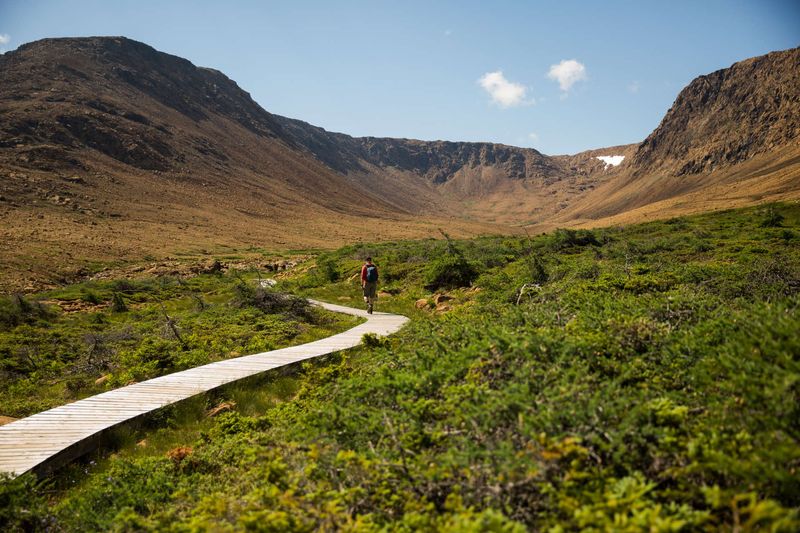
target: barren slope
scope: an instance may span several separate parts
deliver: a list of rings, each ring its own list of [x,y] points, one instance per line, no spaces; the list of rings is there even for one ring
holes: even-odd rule
[[[92,261],[139,258],[145,255],[258,246],[272,248],[330,247],[360,239],[388,239],[433,235],[440,226],[460,235],[499,231],[495,227],[453,220],[445,204],[424,220],[413,217],[407,208],[423,211],[426,205],[385,201],[293,144],[276,119],[224,75],[124,38],[45,39],[0,56],[0,262],[26,285],[26,280],[57,279]]]
[[[620,168],[619,173],[563,212],[540,226],[575,224],[600,225],[622,221],[633,222],[650,217],[661,217],[763,202],[800,198],[800,58],[800,47],[746,60],[708,75],[698,77],[683,89],[661,123]]]

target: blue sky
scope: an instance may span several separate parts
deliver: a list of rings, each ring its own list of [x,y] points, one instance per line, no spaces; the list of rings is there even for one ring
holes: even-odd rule
[[[682,87],[695,77],[753,56],[800,45],[800,1],[750,0],[546,2],[398,1],[247,2],[138,0],[80,1],[0,0],[0,50],[13,50],[20,44],[46,37],[104,35],[123,35],[227,74],[267,110],[347,134],[453,140],[486,141],[533,147],[547,154],[575,153],[581,150],[641,141],[656,127]]]

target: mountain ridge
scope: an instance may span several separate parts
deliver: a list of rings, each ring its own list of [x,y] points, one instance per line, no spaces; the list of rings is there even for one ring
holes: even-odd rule
[[[276,246],[333,246],[364,238],[385,239],[436,235],[442,226],[457,235],[519,231],[510,226],[530,226],[535,229],[600,224],[654,205],[663,206],[662,217],[684,205],[703,206],[703,195],[722,195],[722,205],[798,197],[798,161],[793,157],[798,131],[798,48],[754,58],[696,79],[681,92],[659,126],[641,143],[589,150],[577,154],[548,156],[533,149],[490,143],[354,137],[268,112],[225,74],[123,37],[41,39],[0,56],[0,141],[0,219],[7,242],[24,249],[30,241],[43,261],[45,248],[65,241],[83,250],[81,257],[131,257],[145,250],[172,250],[221,243],[244,245],[260,242]],[[605,164],[598,156],[624,156],[618,167]],[[119,232],[131,232],[131,240],[120,239]],[[372,219],[369,232],[364,230],[364,218]],[[16,258],[13,247],[0,255]]]

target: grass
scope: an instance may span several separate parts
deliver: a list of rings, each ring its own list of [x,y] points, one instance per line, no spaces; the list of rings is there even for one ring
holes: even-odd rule
[[[380,309],[401,311],[414,319],[401,333],[300,367],[277,392],[249,386],[218,399],[239,398],[238,408],[212,419],[199,415],[210,403],[152,433],[153,445],[126,448],[90,469],[62,473],[53,487],[24,478],[1,485],[6,525],[69,530],[189,530],[515,531],[532,530],[677,531],[796,531],[800,526],[800,337],[800,205],[780,204],[587,232],[562,230],[534,238],[489,237],[467,241],[425,240],[352,246],[318,255],[281,288],[334,301],[359,301],[358,284],[350,280],[367,254],[374,258],[382,273]],[[448,309],[416,308],[417,299],[433,299],[434,262],[474,269],[472,285],[460,275],[446,288]]]
[[[210,274],[184,280],[170,277],[83,283],[29,298],[15,297],[0,302],[0,403],[3,416],[21,417],[125,384],[231,357],[307,342],[351,327],[357,323],[354,319],[309,308],[299,302],[291,305],[276,297],[270,306],[265,307],[265,297],[273,293],[256,288],[254,276]],[[60,311],[59,304],[86,309],[81,312]]]

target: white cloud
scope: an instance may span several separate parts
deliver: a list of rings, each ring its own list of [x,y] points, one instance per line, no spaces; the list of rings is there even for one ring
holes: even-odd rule
[[[533,143],[538,143],[540,139],[539,135],[535,132],[532,132],[528,134],[528,140]]]
[[[451,29],[447,29],[443,32],[445,37],[449,37],[453,34],[453,30]]]
[[[6,34],[0,34],[0,44],[4,45],[9,43],[11,39],[10,35]]]
[[[640,82],[635,80],[629,84],[627,88],[629,92],[633,93],[634,94],[638,93],[640,89]]]
[[[526,100],[527,88],[521,84],[508,81],[500,70],[484,74],[478,81],[480,85],[490,96],[492,101],[501,107],[505,108],[527,104],[532,104],[534,99]]]
[[[565,92],[569,91],[576,82],[588,79],[585,66],[576,60],[572,59],[569,60],[563,60],[559,63],[550,67],[547,77],[558,82],[561,90]]]

